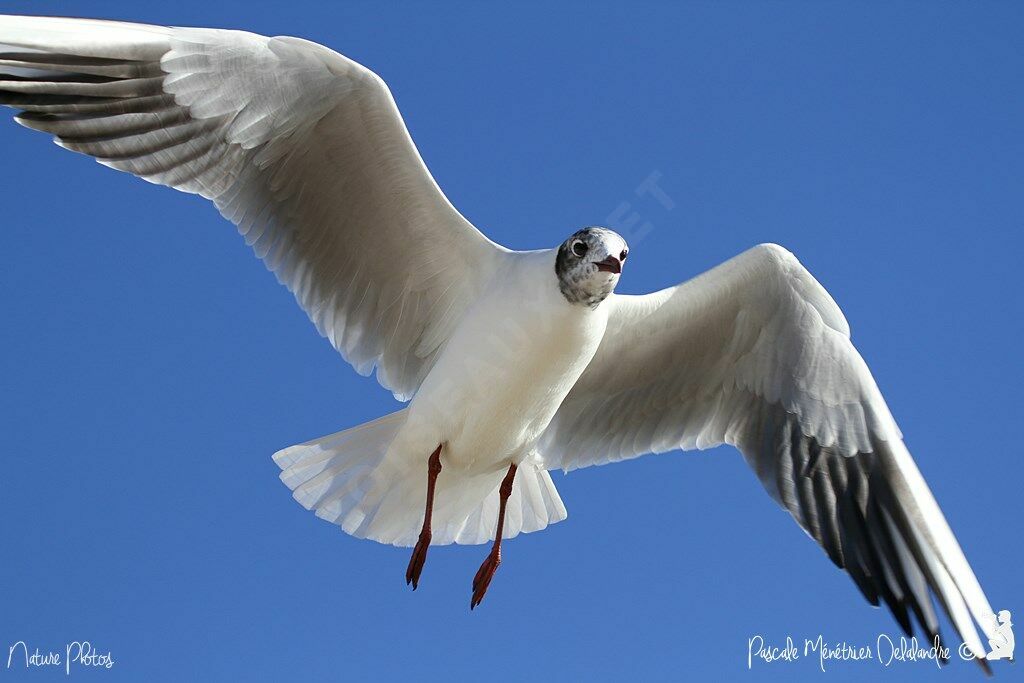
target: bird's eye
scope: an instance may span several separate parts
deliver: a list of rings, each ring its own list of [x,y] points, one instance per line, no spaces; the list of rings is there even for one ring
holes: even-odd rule
[[[572,244],[571,249],[572,253],[578,257],[582,258],[587,254],[588,250],[588,245],[581,241],[577,240]]]
[[[619,256],[620,260],[621,261],[625,261],[628,255],[628,250],[624,249],[625,250],[622,250]]]

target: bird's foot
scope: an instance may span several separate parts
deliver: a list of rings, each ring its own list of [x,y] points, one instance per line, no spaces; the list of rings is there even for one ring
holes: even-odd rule
[[[421,533],[414,549],[407,569],[406,576],[407,585],[411,584],[414,591],[418,586],[418,582],[427,556],[427,552],[431,541],[431,532],[425,528]]]
[[[473,594],[471,602],[471,610],[481,603],[485,595],[491,581],[501,561],[500,547],[495,546],[480,567],[473,580]]]

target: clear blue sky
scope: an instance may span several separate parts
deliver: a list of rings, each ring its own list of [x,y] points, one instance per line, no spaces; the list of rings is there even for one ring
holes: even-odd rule
[[[746,667],[747,638],[817,637],[862,644],[899,629],[886,611],[869,608],[850,582],[766,495],[733,450],[675,453],[554,477],[571,515],[565,523],[512,541],[482,609],[469,612],[470,584],[485,547],[435,548],[415,595],[403,583],[408,551],[355,540],[300,508],[277,478],[273,451],[395,410],[391,395],[344,364],[211,205],[105,169],[5,120],[0,125],[3,212],[0,278],[0,427],[4,475],[0,479],[0,652],[19,639],[46,650],[83,638],[114,654],[115,669],[73,675],[95,681],[280,680],[637,679],[982,680],[974,665],[958,662],[942,673],[929,664],[834,663],[824,677],[810,661]],[[692,3],[683,7],[495,6],[290,2],[3,1],[0,10],[232,28],[311,38],[363,62],[386,79],[431,170],[454,204],[493,239],[517,249],[554,246],[580,225],[602,223],[624,202],[653,227],[633,248],[620,291],[646,292],[690,277],[759,242],[777,241],[793,251],[837,299],[924,473],[994,605],[1023,620],[1020,421],[1024,148],[1024,9],[1015,3]],[[671,211],[633,190],[654,171],[675,205]],[[58,680],[57,671],[5,670],[0,680]]]

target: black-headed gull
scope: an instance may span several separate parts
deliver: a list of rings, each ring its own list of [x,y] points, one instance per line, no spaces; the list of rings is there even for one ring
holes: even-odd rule
[[[489,241],[450,205],[421,161],[386,85],[373,72],[326,48],[304,40],[231,31],[164,27],[79,19],[0,17],[0,102],[20,110],[18,123],[56,135],[58,144],[145,179],[209,198],[296,298],[323,335],[363,375],[371,372],[408,407],[373,422],[281,451],[274,456],[297,501],[356,537],[415,547],[406,578],[415,588],[430,544],[495,542],[474,580],[472,605],[479,604],[500,561],[500,539],[540,529],[567,516],[547,470],[580,468],[656,452],[731,444],[739,448],[768,491],[853,579],[870,602],[885,601],[909,634],[912,614],[930,637],[938,634],[932,592],[974,654],[984,652],[973,621],[990,637],[992,608],[912,459],[835,302],[793,255],[777,245],[759,245],[687,283],[642,297],[613,294],[629,250],[622,237],[604,228],[584,228],[553,249],[514,252]]]

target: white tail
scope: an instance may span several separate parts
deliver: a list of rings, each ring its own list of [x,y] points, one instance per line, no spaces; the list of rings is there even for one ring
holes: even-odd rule
[[[405,409],[353,428],[279,451],[272,457],[282,470],[280,477],[300,504],[354,536],[400,546],[412,546],[418,538],[424,514],[428,452],[418,459],[402,460],[388,454],[389,446],[406,420]],[[470,474],[454,468],[445,468],[438,478],[432,522],[432,545],[484,543],[494,539],[498,509],[498,489],[504,471]],[[507,504],[503,538],[539,530],[568,516],[548,473],[531,462],[524,462],[518,469],[512,494]]]

